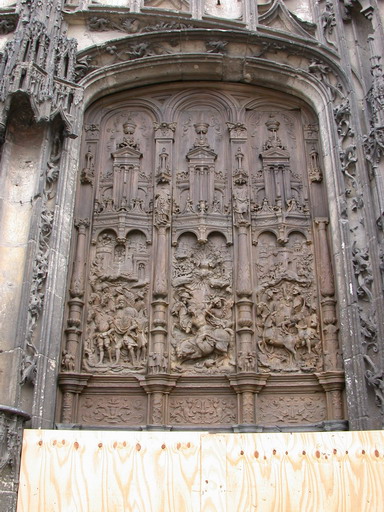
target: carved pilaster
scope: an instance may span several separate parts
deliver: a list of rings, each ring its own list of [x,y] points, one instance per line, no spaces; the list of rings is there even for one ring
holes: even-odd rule
[[[156,150],[158,157],[158,163],[154,204],[154,224],[156,228],[156,238],[157,242],[154,269],[153,304],[153,319],[151,332],[152,336],[152,351],[149,356],[148,369],[149,373],[162,373],[168,371],[167,331],[167,316],[168,304],[167,300],[169,288],[168,268],[169,254],[169,235],[171,223],[171,197],[170,186],[172,163],[172,148],[176,123],[154,123]]]
[[[80,361],[77,360],[77,348],[80,340],[81,330],[80,328],[81,324],[84,303],[82,299],[84,294],[85,280],[85,274],[84,276],[86,257],[86,244],[87,230],[89,226],[89,219],[81,219],[74,222],[78,230],[76,251],[70,288],[71,299],[69,301],[69,308],[66,333],[67,337],[65,356],[73,361],[75,367],[79,368]],[[68,369],[63,361],[63,369]]]
[[[157,247],[155,264],[154,277],[154,296],[163,298],[168,295],[168,271],[167,273],[168,259],[167,257],[168,253],[168,226],[161,225],[157,224],[158,231],[157,232]]]
[[[324,218],[316,218],[315,222],[318,228],[319,246],[319,250],[320,270],[319,274],[320,290],[322,297],[329,297],[333,296],[335,292],[333,279],[331,262],[328,243],[326,229],[328,223],[328,219]]]
[[[236,290],[238,298],[236,305],[237,307],[237,322],[238,350],[238,371],[246,371],[255,370],[256,359],[256,355],[253,344],[253,335],[254,331],[252,313],[252,301],[249,299],[252,293],[251,286],[251,276],[248,237],[249,226],[241,225],[238,228],[238,267],[239,271]]]
[[[85,388],[90,377],[89,375],[77,374],[67,375],[63,374],[59,376],[59,385],[62,391],[61,418],[61,423],[74,423],[76,415],[77,397],[83,390]]]
[[[239,374],[235,377],[229,378],[230,384],[239,396],[239,406],[240,408],[238,417],[241,424],[254,424],[256,420],[256,399],[257,395],[262,389],[266,385],[269,375],[261,374]]]
[[[233,206],[234,224],[237,229],[237,248],[238,270],[236,290],[237,296],[237,330],[238,344],[237,361],[238,371],[255,371],[256,354],[253,348],[252,339],[254,332],[252,314],[252,302],[250,298],[252,293],[249,233],[250,227],[250,212],[248,182],[249,177],[245,162],[245,150],[244,146],[247,140],[247,130],[245,125],[241,123],[232,123],[228,122],[227,126],[230,134],[233,186]]]
[[[86,258],[86,241],[87,229],[89,226],[89,219],[80,219],[75,221],[75,225],[78,231],[77,242],[76,255],[74,263],[73,272],[71,282],[70,291],[71,297],[82,297],[84,293],[84,270]]]
[[[161,376],[151,375],[146,377],[145,381],[141,381],[140,384],[149,395],[148,406],[148,425],[161,426],[166,425],[168,421],[168,398],[169,394],[176,385],[177,377],[163,375]]]
[[[329,420],[342,420],[345,416],[343,402],[344,376],[343,372],[333,371],[335,372],[325,372],[317,375],[319,382],[323,387],[326,393],[327,405],[327,416]]]
[[[327,236],[326,227],[328,223],[328,219],[324,218],[318,218],[314,220],[317,226],[319,254],[319,279],[320,291],[322,298],[321,302],[323,329],[324,357],[324,367],[326,371],[341,369],[341,360],[338,339],[338,330],[336,312],[336,301],[334,297],[335,289],[328,241]]]
[[[164,367],[163,359],[164,355],[163,350],[165,346],[167,334],[167,314],[168,304],[164,299],[159,298],[152,303],[153,309],[153,319],[151,332],[152,336],[152,341],[153,353],[149,353],[148,369],[150,373],[155,373],[163,370],[165,371],[168,366]]]

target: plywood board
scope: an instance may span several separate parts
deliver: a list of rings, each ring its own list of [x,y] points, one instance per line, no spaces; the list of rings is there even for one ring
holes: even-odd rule
[[[227,436],[226,458],[227,462],[227,511],[297,512],[301,511],[328,512],[374,511],[378,512],[384,510],[384,432],[337,432],[329,433],[257,434],[240,434],[236,436]]]
[[[173,435],[169,433],[154,434],[148,433],[45,431],[27,430],[24,435],[18,512],[130,512],[155,512],[176,510],[190,512],[199,511],[200,489],[200,435],[195,433]]]
[[[25,430],[24,435],[18,507],[18,512],[246,512],[254,511],[280,512],[382,512],[384,508],[384,432],[357,432],[266,434],[222,434],[166,432],[160,433]]]

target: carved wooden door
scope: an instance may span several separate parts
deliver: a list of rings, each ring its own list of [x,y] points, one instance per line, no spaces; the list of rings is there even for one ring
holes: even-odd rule
[[[306,105],[290,97],[247,86],[216,86],[202,83],[187,87],[176,84],[146,89],[108,98],[88,109],[79,177],[73,249],[73,267],[69,288],[67,322],[60,379],[62,422],[88,425],[202,427],[232,428],[236,425],[304,425],[344,419],[341,393],[343,382],[338,349],[336,304],[327,227],[328,206],[325,193],[316,119]]]

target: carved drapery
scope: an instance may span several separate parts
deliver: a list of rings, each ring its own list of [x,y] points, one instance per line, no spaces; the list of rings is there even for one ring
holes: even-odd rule
[[[269,387],[288,390],[290,383],[305,379],[306,393],[324,393],[324,420],[340,420],[343,416],[341,393],[343,382],[339,356],[337,314],[330,251],[328,247],[324,206],[318,215],[318,201],[313,199],[323,185],[316,122],[308,110],[276,110],[252,106],[253,91],[244,89],[242,102],[248,106],[237,120],[228,114],[236,100],[229,89],[220,99],[214,90],[182,92],[176,88],[161,93],[163,100],[158,103],[148,95],[127,99],[110,109],[91,110],[85,128],[77,205],[79,217],[90,220],[78,222],[74,244],[72,280],[69,289],[67,330],[62,362],[63,418],[65,422],[81,421],[88,398],[89,391],[103,396],[122,385],[117,398],[122,403],[131,400],[147,403],[146,423],[155,427],[170,424],[254,424],[259,417],[257,403],[268,403]],[[173,409],[192,402],[200,409],[198,421]],[[230,417],[213,409],[223,402],[238,404],[229,421],[211,419]],[[136,416],[124,412],[124,423],[134,424]]]

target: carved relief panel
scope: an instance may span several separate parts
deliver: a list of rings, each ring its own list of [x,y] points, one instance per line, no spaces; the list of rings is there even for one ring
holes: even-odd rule
[[[90,110],[85,128],[76,213],[78,219],[74,238],[72,278],[69,287],[68,316],[62,362],[61,387],[63,393],[62,422],[133,425],[140,416],[140,423],[189,425],[252,423],[267,416],[256,413],[256,395],[264,388],[267,394],[276,392],[275,375],[286,392],[294,382],[296,387],[288,399],[295,404],[302,379],[311,403],[311,388],[323,405],[313,416],[313,421],[332,419],[336,415],[325,393],[340,393],[336,303],[326,229],[326,203],[322,189],[322,173],[315,119],[306,107],[279,100],[280,110],[262,97],[266,93],[247,88],[230,87],[220,92],[199,86],[186,92],[175,85],[170,88],[124,97]],[[274,401],[274,408],[284,407],[284,401]],[[310,411],[304,420],[307,424],[312,418]],[[281,419],[291,417],[282,410]],[[230,414],[224,408],[233,403]],[[100,409],[92,401],[100,399]],[[187,393],[191,385],[193,400]]]
[[[208,373],[233,371],[235,365],[233,304],[232,277],[232,261],[231,252],[226,245],[226,240],[222,235],[215,233],[211,234],[205,244],[200,244],[193,234],[188,233],[181,235],[173,252],[173,273],[172,277],[173,301],[171,310],[172,320],[172,335],[171,339],[172,351],[172,370],[178,372],[197,372]]]
[[[316,284],[316,279],[311,212],[310,208],[308,167],[312,172],[312,160],[305,162],[302,140],[298,139],[298,116],[294,113],[250,113],[250,122],[253,129],[254,146],[258,146],[260,167],[252,177],[253,185],[252,233],[253,240],[257,338],[259,370],[263,372],[313,372],[322,370],[319,294]]]
[[[143,371],[147,360],[148,338],[148,294],[149,272],[149,254],[145,235],[139,231],[131,231],[125,239],[119,239],[113,230],[103,230],[97,237],[89,274],[88,307],[83,365],[85,370],[99,373],[109,371],[120,372],[133,371]]]

